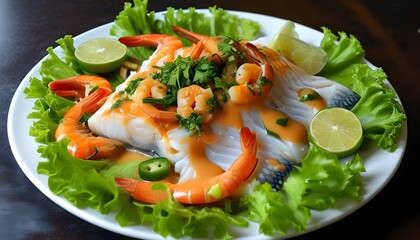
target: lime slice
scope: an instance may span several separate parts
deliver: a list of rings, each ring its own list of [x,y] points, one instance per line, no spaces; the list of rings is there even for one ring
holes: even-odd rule
[[[127,51],[127,47],[123,44],[116,40],[111,38],[96,38],[85,42],[78,46],[75,51],[75,55],[80,65],[88,71],[94,73],[105,73],[110,72],[115,70],[122,65],[126,57]]]
[[[314,143],[321,148],[329,152],[336,154],[340,158],[348,156],[356,152],[363,142],[363,132],[361,123],[355,114],[348,110],[343,108],[328,108],[320,111],[316,114],[311,121],[309,128],[309,136]]]
[[[288,20],[276,36],[269,42],[268,46],[278,51],[287,59],[296,65],[300,67],[305,70],[309,74],[314,75],[320,72],[327,62],[328,56],[326,52],[321,48],[309,43],[303,41],[297,38],[297,34],[294,29],[294,24]]]

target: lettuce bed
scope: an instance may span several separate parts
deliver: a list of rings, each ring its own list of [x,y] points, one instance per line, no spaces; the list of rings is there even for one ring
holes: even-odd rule
[[[202,206],[184,206],[171,199],[155,204],[145,204],[131,201],[129,194],[114,185],[114,176],[130,177],[130,170],[136,164],[117,165],[107,160],[95,161],[76,159],[68,153],[66,147],[68,140],[55,141],[54,132],[64,113],[75,103],[55,95],[46,87],[50,81],[82,74],[90,74],[80,67],[75,58],[73,40],[71,36],[66,36],[56,41],[63,52],[63,57],[59,58],[51,47],[47,49],[48,57],[42,64],[40,71],[41,79],[31,77],[29,87],[25,89],[26,97],[36,99],[32,112],[27,118],[34,120],[29,133],[39,144],[38,151],[42,159],[38,166],[38,173],[47,175],[49,187],[54,194],[62,196],[79,208],[93,208],[104,214],[116,212],[116,220],[121,226],[138,225],[150,225],[154,231],[163,236],[182,237],[199,237],[232,238],[229,226],[248,227],[248,220],[260,223],[260,232],[269,235],[285,234],[292,229],[301,232],[305,231],[307,223],[311,216],[311,210],[321,211],[335,206],[339,199],[353,199],[358,202],[361,197],[361,174],[364,170],[363,161],[359,154],[343,165],[336,156],[325,152],[311,144],[308,154],[302,161],[301,166],[295,166],[280,192],[272,192],[269,184],[257,185],[252,194],[243,197],[237,201],[226,200],[218,204]],[[382,69],[373,70],[366,64],[362,62],[364,51],[356,38],[341,32],[336,36],[328,28],[323,28],[324,36],[320,46],[329,54],[329,60],[325,68],[320,74],[347,86],[362,96],[361,100],[352,110],[361,120],[366,140],[375,142],[378,147],[393,152],[396,148],[395,138],[405,118],[394,92],[384,84],[386,76]],[[175,10],[169,7],[164,20],[155,20],[154,13],[147,10],[147,1],[135,0],[134,4],[126,3],[123,10],[116,18],[110,34],[119,37],[156,32],[172,34],[170,25],[174,24],[206,35],[223,35],[251,39],[259,32],[260,26],[252,20],[241,19],[217,7],[210,8],[211,17],[196,12],[193,7],[186,10]],[[131,48],[129,54],[144,60],[150,56],[152,50],[147,48]],[[124,81],[115,73],[104,75],[114,87]],[[157,183],[156,188],[166,188]]]

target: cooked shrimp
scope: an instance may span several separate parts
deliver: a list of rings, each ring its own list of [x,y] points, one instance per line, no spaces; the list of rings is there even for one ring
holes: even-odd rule
[[[197,85],[190,85],[179,90],[177,96],[177,112],[181,117],[187,118],[193,112],[200,115],[204,116],[203,122],[205,123],[210,121],[213,115],[209,112],[211,107],[206,103],[213,97],[213,91],[209,88],[205,89]]]
[[[234,47],[239,51],[244,53],[248,62],[258,65],[261,69],[257,77],[255,77],[255,70],[247,64],[243,67],[238,68],[240,72],[236,75],[236,81],[239,85],[230,87],[228,93],[231,101],[238,104],[248,104],[262,99],[270,93],[274,78],[273,70],[270,64],[264,55],[258,50],[256,46],[249,42],[245,41],[235,43]],[[205,51],[211,56],[209,60],[219,62],[222,60],[226,63],[226,59],[219,50],[217,45],[223,40],[219,37],[211,37],[191,32],[185,29],[173,25],[172,28],[176,34],[187,39],[193,43],[202,44]],[[250,76],[246,79],[240,76],[243,75]]]
[[[211,178],[205,181],[192,180],[181,183],[174,184],[165,182],[174,198],[181,203],[186,204],[199,204],[215,202],[227,197],[239,187],[253,172],[258,160],[256,159],[257,145],[256,136],[249,129],[244,127],[240,132],[242,154],[236,160],[225,172],[220,175]],[[146,182],[134,179],[120,178],[115,179],[118,186],[128,191],[135,200],[151,203],[156,203],[168,199],[168,195],[166,191],[152,189],[154,182]]]
[[[247,59],[251,63],[244,63],[238,68],[235,79],[238,84],[229,88],[228,92],[231,102],[238,104],[248,104],[262,99],[266,97],[270,91],[272,87],[274,79],[274,76],[272,67],[264,55],[258,50],[256,46],[248,42],[242,42],[237,44],[239,49],[243,51]],[[256,69],[257,65],[261,70]]]
[[[161,34],[147,34],[143,35],[128,37],[123,37],[119,38],[119,41],[129,47],[136,47],[140,46],[157,47],[153,54],[149,59],[148,69],[142,69],[144,70],[138,73],[141,74],[147,70],[151,71],[158,70],[153,67],[158,66],[162,66],[164,62],[173,62],[176,58],[175,54],[176,50],[183,47],[182,43],[177,37],[169,35]]]
[[[71,97],[75,99],[81,99],[89,95],[90,92],[96,88],[102,88],[108,91],[108,96],[112,91],[112,87],[108,80],[98,76],[88,75],[79,75],[81,76],[76,76],[58,80],[55,80],[49,83],[48,87],[57,95],[65,97]]]
[[[235,80],[239,85],[250,84],[255,84],[261,74],[261,69],[257,64],[249,63],[243,63],[237,70],[235,76]]]
[[[165,85],[158,81],[151,78],[147,78],[142,80],[136,90],[134,94],[134,100],[141,109],[148,115],[152,118],[163,121],[178,121],[175,117],[176,112],[171,111],[159,110],[155,106],[151,104],[143,103],[144,98],[155,98],[162,99],[166,95],[167,89]]]
[[[196,45],[191,46],[192,49],[190,53],[189,54],[190,58],[194,60],[198,59],[201,55],[204,49],[204,45],[203,41],[199,41]]]
[[[209,60],[212,61],[219,63],[222,61],[225,62],[225,58],[222,53],[218,50],[218,44],[222,39],[219,37],[211,37],[195,33],[182,28],[177,26],[172,26],[173,31],[178,35],[194,43],[197,43],[197,45],[203,45],[198,47],[198,48],[202,47],[206,53],[202,53],[206,55],[207,55]]]
[[[113,158],[122,152],[125,148],[121,142],[105,138],[94,136],[92,132],[83,124],[79,123],[84,113],[92,114],[98,110],[102,105],[111,92],[111,86],[107,80],[98,76],[93,76],[83,75],[50,82],[49,87],[58,95],[68,97],[72,97],[77,99],[81,98],[83,99],[66,112],[62,120],[56,129],[55,136],[58,141],[68,137],[70,141],[67,147],[69,153],[75,157],[83,159],[92,159]]]
[[[69,110],[64,116],[61,122],[57,128],[55,134],[57,141],[68,137],[70,141],[67,147],[69,153],[75,157],[83,159],[100,159],[109,158],[111,159],[119,155],[125,149],[124,144],[115,140],[94,136],[92,132],[83,124],[79,123],[84,113],[93,113],[103,104],[98,104],[110,94],[103,88],[98,88],[95,92],[84,98]]]
[[[173,62],[175,59],[175,52],[183,46],[182,42],[174,36],[159,34],[148,34],[131,37],[122,37],[118,40],[129,47],[142,46],[147,46],[156,47],[156,49],[152,56],[149,58],[149,62],[146,67],[130,78],[135,79],[139,77],[146,77],[151,71],[156,71],[156,66],[161,66],[166,62]],[[141,81],[134,95],[134,100],[137,104],[146,114],[154,119],[164,121],[173,122],[178,120],[175,117],[175,112],[160,110],[153,105],[143,103],[143,99],[151,97],[152,98],[163,98],[166,94],[166,86],[158,81],[150,78]]]

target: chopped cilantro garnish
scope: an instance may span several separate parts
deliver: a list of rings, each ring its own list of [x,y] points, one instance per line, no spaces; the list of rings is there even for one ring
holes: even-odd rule
[[[236,58],[243,59],[245,59],[245,54],[239,50],[236,46],[237,46],[240,40],[241,39],[235,39],[231,37],[224,37],[222,41],[218,43],[218,49],[223,55],[224,56],[228,57],[232,56]]]
[[[287,125],[289,119],[287,118],[280,118],[282,119],[278,119],[276,120],[276,124],[277,124],[284,127]]]
[[[134,79],[128,82],[128,86],[126,87],[124,91],[128,94],[130,95],[134,94],[134,93],[142,80],[145,80],[142,78],[136,78],[138,79]]]
[[[222,79],[218,77],[215,77],[214,80],[215,84],[215,88],[223,89],[222,90],[222,100],[223,102],[227,102],[228,100],[228,96],[227,92],[229,88],[233,86],[238,85],[235,81],[229,82],[222,81]]]
[[[312,94],[308,93],[308,94],[303,95],[299,97],[299,101],[303,102],[305,101],[309,101],[315,99],[315,96]]]
[[[126,101],[131,99],[127,98],[129,97],[123,97],[125,98],[121,98],[115,101],[111,106],[111,110],[118,108]]]
[[[222,106],[217,96],[215,95],[213,95],[213,97],[209,99],[206,103],[210,108],[208,111],[209,113],[213,113],[214,112],[216,108],[220,110],[221,108],[222,110]]]
[[[202,124],[204,117],[201,115],[197,114],[193,112],[186,118],[185,118],[178,114],[175,115],[179,122],[182,127],[189,131],[191,137],[192,136],[200,135],[202,131]]]
[[[272,85],[272,81],[271,81],[267,78],[263,76],[261,76],[261,78],[260,76],[255,84],[256,88],[257,86],[258,95],[262,95],[262,87],[266,85],[267,83],[271,85]]]
[[[144,98],[142,102],[146,104],[153,104],[160,105],[164,108],[165,108],[172,105],[176,102],[176,97],[170,93],[162,98]]]
[[[178,56],[174,62],[167,62],[161,67],[159,71],[153,73],[149,76],[159,81],[163,84],[167,86],[167,97],[162,100],[156,100],[162,104],[167,106],[170,105],[175,105],[176,101],[177,95],[178,90],[184,87],[195,84],[203,86],[204,85],[210,85],[214,80],[217,75],[219,70],[217,65],[204,57],[194,60],[189,57],[184,57]],[[152,103],[150,102],[155,100],[146,100],[147,103]]]

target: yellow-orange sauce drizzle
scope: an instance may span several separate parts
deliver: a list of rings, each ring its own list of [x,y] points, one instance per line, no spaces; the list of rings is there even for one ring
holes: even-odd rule
[[[202,181],[221,174],[225,171],[210,161],[207,157],[205,153],[205,142],[199,137],[187,137],[184,139],[185,143],[189,145],[188,152],[190,164],[191,164],[195,171],[194,180],[198,181]]]
[[[223,126],[230,126],[239,129],[243,127],[243,124],[242,119],[240,114],[241,106],[238,105],[230,102],[227,102],[223,107],[223,111],[216,111],[213,122],[214,121]]]
[[[137,160],[142,161],[149,159],[150,157],[146,155],[139,152],[131,151],[125,150],[118,158],[114,160],[114,162],[119,163],[126,163],[128,162]]]
[[[259,111],[263,122],[266,128],[267,129],[278,136],[283,140],[292,142],[300,144],[307,142],[307,131],[305,127],[300,123],[294,120],[283,113],[274,109],[268,108],[260,104],[259,107]],[[287,123],[283,126],[275,122],[279,119],[287,119]]]
[[[309,88],[302,88],[304,89],[300,89],[297,93],[298,93],[298,98],[300,98],[302,96],[309,94],[313,96],[315,98],[311,100],[301,101],[306,104],[310,107],[319,111],[320,110],[324,109],[327,105],[325,100],[314,90]]]

